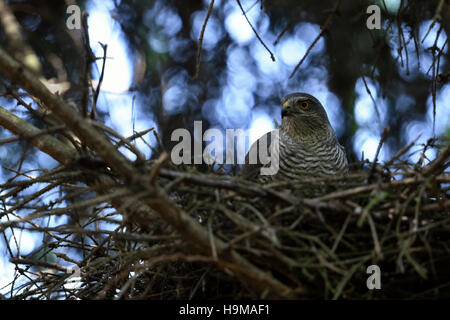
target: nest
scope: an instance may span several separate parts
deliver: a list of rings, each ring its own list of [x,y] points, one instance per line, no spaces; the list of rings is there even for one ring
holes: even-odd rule
[[[263,185],[246,181],[238,176],[232,176],[224,169],[200,171],[194,167],[148,164],[156,185],[166,192],[172,202],[197,222],[210,238],[210,247],[199,249],[195,240],[187,239],[170,223],[156,212],[146,218],[144,224],[137,219],[132,204],[149,194],[141,190],[117,189],[112,193],[95,194],[84,185],[76,182],[82,176],[92,181],[98,172],[69,167],[45,173],[32,181],[9,181],[1,187],[8,191],[2,198],[8,200],[37,182],[57,185],[66,190],[63,197],[46,205],[38,201],[42,194],[41,190],[16,201],[16,209],[34,202],[34,216],[1,224],[1,229],[29,230],[43,234],[43,245],[27,257],[16,256],[11,258],[20,273],[10,287],[13,299],[201,299],[318,298],[325,299],[450,298],[450,241],[449,158],[449,145],[440,141],[432,140],[420,150],[421,158],[416,164],[406,161],[413,148],[412,144],[404,148],[390,160],[382,164],[365,161],[353,164],[348,176],[281,182]],[[64,215],[70,218],[65,224],[49,227],[43,223],[47,217]],[[263,272],[259,276],[239,271],[245,263]],[[238,266],[226,258],[228,254],[236,254],[247,262]],[[314,188],[320,189],[325,193],[305,198],[303,191]],[[437,156],[431,163],[424,157],[426,149],[435,149]],[[116,198],[126,199],[119,210],[109,204]],[[279,284],[270,288],[268,282]],[[214,239],[219,239],[222,247]]]

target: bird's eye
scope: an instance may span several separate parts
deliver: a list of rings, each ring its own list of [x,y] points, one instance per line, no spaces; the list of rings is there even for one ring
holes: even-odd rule
[[[300,101],[298,105],[300,109],[304,110],[308,110],[310,108],[310,104],[309,101]]]

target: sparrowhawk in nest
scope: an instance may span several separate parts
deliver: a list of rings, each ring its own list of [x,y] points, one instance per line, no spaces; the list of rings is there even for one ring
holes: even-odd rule
[[[252,145],[246,157],[245,162],[240,174],[248,179],[255,179],[266,182],[273,180],[297,179],[302,177],[329,176],[339,173],[345,173],[347,169],[347,160],[345,150],[339,143],[322,104],[314,97],[305,93],[293,93],[284,97],[281,102],[282,123],[277,134],[279,138],[279,154],[277,158],[279,162],[278,172],[273,175],[260,175],[260,169],[270,165],[263,165],[259,160],[254,164],[249,164],[249,155],[253,152],[258,155],[258,143],[263,139],[267,139],[260,146],[265,147],[268,153],[272,151],[269,147],[273,140],[275,130],[267,133]]]

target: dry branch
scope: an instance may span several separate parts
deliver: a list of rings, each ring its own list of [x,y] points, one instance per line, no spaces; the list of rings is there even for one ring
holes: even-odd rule
[[[127,182],[131,190],[141,188],[148,191],[152,196],[145,200],[140,209],[137,221],[142,223],[151,210],[144,205],[147,204],[157,212],[179,232],[184,239],[208,254],[211,254],[210,239],[208,231],[174,204],[167,196],[162,189],[152,186],[146,177],[133,166],[131,162],[118,152],[110,142],[82,117],[73,110],[59,97],[54,95],[29,71],[11,58],[7,53],[0,49],[0,69],[13,83],[18,85],[38,99],[50,110],[70,129],[79,137],[81,141],[102,158],[105,163],[122,177]],[[266,273],[255,267],[235,251],[229,249],[226,243],[214,237],[213,241],[219,257],[218,266],[233,271],[239,279],[261,294],[265,293],[269,296],[294,297],[296,293]],[[64,158],[60,157],[58,161],[66,164],[76,160],[73,158]],[[45,149],[53,153],[62,154],[59,150],[45,146]],[[136,213],[129,217],[129,219],[134,221]],[[121,205],[114,204],[120,211]],[[110,177],[102,177],[106,180],[110,180]],[[110,185],[112,181],[107,181],[106,185]],[[97,185],[95,190],[101,189]]]

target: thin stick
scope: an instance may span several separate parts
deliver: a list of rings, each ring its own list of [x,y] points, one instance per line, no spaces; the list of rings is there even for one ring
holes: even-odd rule
[[[387,138],[390,128],[388,125],[384,130],[376,151],[375,158],[372,164],[369,176],[369,181],[373,175],[375,171],[375,169],[378,159],[379,154],[381,150],[381,148],[383,144]]]
[[[165,152],[163,152],[157,160],[154,165],[150,173],[149,177],[149,181],[152,185],[153,184],[162,167],[169,157],[167,153]]]
[[[298,64],[296,66],[293,71],[289,77],[289,79],[291,79],[300,67],[308,55],[319,39],[323,36],[332,20],[333,17],[335,13],[336,13],[340,3],[340,0],[336,1],[336,2],[335,6],[328,17],[327,18],[325,22],[321,27],[321,31],[317,37],[314,40],[307,50],[305,54]]]
[[[276,39],[273,43],[274,46],[276,46],[283,36],[292,26],[289,22],[288,24],[280,33],[277,37]]]
[[[199,39],[197,53],[196,68],[196,72],[194,78],[197,78],[199,74],[200,64],[201,51],[203,40],[204,34],[206,27],[208,21],[210,17],[214,3],[214,0],[211,0],[210,5],[209,4],[207,15],[203,24]]]
[[[433,20],[428,29],[426,33],[421,41],[422,44],[434,26],[437,21],[441,21],[442,19],[441,12],[443,7],[444,1],[445,0],[440,0],[436,9],[435,16],[434,14]]]
[[[106,58],[107,56],[107,44],[103,44],[99,42],[104,52],[103,56],[102,60],[103,58],[102,68],[98,84],[96,90],[94,94],[93,101],[92,109],[90,114],[90,118],[94,120],[95,118],[97,102],[104,75]]]
[[[81,80],[83,88],[82,89],[82,97],[81,102],[82,116],[86,118],[88,113],[89,88],[90,86],[89,82],[90,74],[90,69],[91,63],[95,61],[95,59],[90,46],[90,42],[88,30],[88,25],[87,21],[88,15],[86,12],[83,12],[82,18],[82,37],[84,49],[85,50],[84,57],[84,69],[82,73],[82,78]]]
[[[365,88],[371,99],[374,105],[378,121],[381,122],[381,119],[377,103],[372,94],[370,89],[369,88],[364,75],[362,75],[362,79],[365,86]]]
[[[267,51],[269,52],[271,60],[275,62],[275,57],[274,55],[268,47],[260,37],[259,35],[249,20],[241,4],[240,0],[236,0],[241,10],[249,25],[255,34],[257,38]]]

